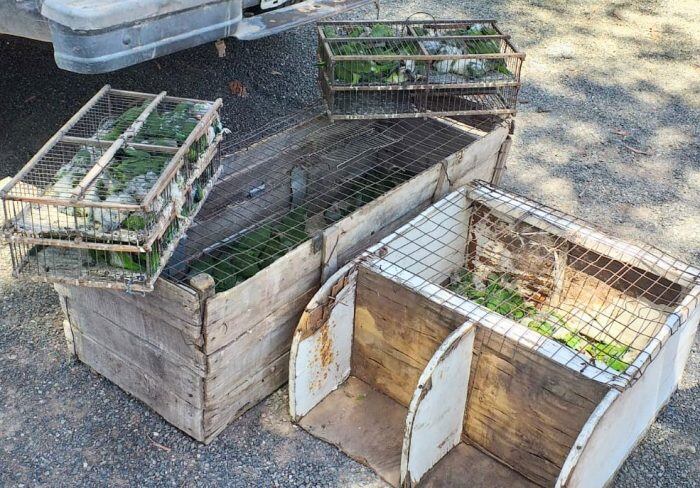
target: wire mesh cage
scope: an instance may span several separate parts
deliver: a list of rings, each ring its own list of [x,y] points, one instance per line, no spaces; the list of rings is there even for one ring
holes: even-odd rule
[[[223,131],[218,115],[221,99],[214,102],[171,97],[164,92],[157,95],[116,90],[106,85],[70,120],[66,123],[1,191],[5,221],[4,235],[9,240],[15,273],[21,276],[48,281],[79,283],[85,285],[149,290],[187,226],[198,210],[218,175],[219,165],[217,150]]]
[[[469,188],[451,194],[375,247],[370,255],[371,267],[437,301],[469,316],[494,335],[524,343],[546,356],[597,381],[622,389],[634,383],[670,336],[679,329],[698,308],[700,297],[700,270],[653,248],[637,246],[605,235],[583,222],[563,213],[478,181]]]
[[[499,28],[494,20],[429,20],[383,21],[349,21],[321,22],[318,26],[319,48],[319,79],[331,119],[398,118],[432,115],[494,114],[515,114],[521,68],[525,56]]]
[[[465,149],[495,128],[507,133],[507,122],[496,116],[484,116],[456,119],[436,119],[330,123],[320,107],[316,107],[306,114],[276,121],[251,134],[227,140],[222,148],[226,161],[221,177],[194,224],[189,228],[187,237],[166,269],[166,276],[185,284],[198,273],[207,273],[215,279],[217,293],[236,287],[303,243],[318,238],[327,229],[398,187],[415,182],[416,195],[422,195],[430,185],[415,181],[416,177],[441,164],[450,165],[451,176],[457,181],[466,172],[480,170],[486,178],[494,172],[493,164],[486,164],[483,158],[495,159],[498,151],[474,158],[473,163],[461,162]],[[343,250],[345,260],[360,249]],[[406,213],[415,209],[396,210]]]

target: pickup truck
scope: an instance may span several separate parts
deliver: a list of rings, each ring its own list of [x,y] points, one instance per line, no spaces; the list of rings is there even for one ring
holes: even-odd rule
[[[252,40],[281,32],[306,23],[369,3],[369,0],[0,0],[0,33],[30,38],[53,43],[55,61],[60,68],[79,73],[90,74],[108,72],[188,48],[227,37],[234,37],[241,40]]]

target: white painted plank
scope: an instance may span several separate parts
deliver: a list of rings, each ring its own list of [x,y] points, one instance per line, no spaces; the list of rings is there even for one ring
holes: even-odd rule
[[[357,271],[351,271],[353,265],[349,264],[342,268],[326,282],[312,300],[308,310],[324,305],[337,284],[344,279],[348,281],[333,300],[333,306],[325,323],[310,335],[305,328],[308,312],[306,312],[293,339],[290,358],[290,415],[296,421],[307,413],[348,378],[351,368],[351,358],[357,279]]]
[[[581,432],[592,432],[575,443],[567,459],[556,486],[582,488],[605,486],[609,483],[676,389],[688,359],[700,319],[700,308],[696,308],[679,331],[672,335],[662,347],[657,357],[647,368],[638,381],[622,393],[612,392],[602,401],[608,405],[603,414],[595,411]]]
[[[460,442],[466,405],[473,348],[476,327],[473,322],[467,322],[451,333],[435,353],[422,374],[410,405],[406,423],[406,431],[402,450],[401,473],[401,486],[413,486],[456,445]]]

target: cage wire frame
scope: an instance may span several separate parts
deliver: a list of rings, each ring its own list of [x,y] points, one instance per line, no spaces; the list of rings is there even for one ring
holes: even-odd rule
[[[220,165],[217,150],[223,135],[218,113],[222,100],[208,101],[168,96],[166,92],[151,94],[114,89],[107,84],[59,130],[0,192],[4,215],[4,236],[9,243],[15,274],[36,280],[142,291],[149,291],[188,224],[198,211],[217,177]]]
[[[317,31],[319,47],[319,82],[332,120],[415,117],[427,115],[515,114],[522,66],[525,56],[512,41],[509,35],[503,33],[494,19],[471,19],[409,20],[324,21],[318,23]]]
[[[517,342],[562,365],[618,390],[624,390],[636,382],[670,337],[689,321],[697,321],[700,313],[700,270],[651,246],[635,244],[606,235],[585,221],[481,181],[476,181],[447,196],[357,258],[354,265],[366,267],[440,304],[445,313],[456,311],[475,321],[492,339]]]
[[[224,157],[222,174],[200,214],[188,231],[186,240],[166,268],[164,276],[185,286],[195,274],[206,273],[214,277],[217,293],[237,286],[305,242],[318,239],[324,231],[343,218],[437,164],[445,158],[463,149],[495,127],[508,127],[513,121],[507,117],[487,115],[438,119],[403,119],[331,123],[325,115],[323,104],[317,104],[289,116],[277,119],[249,133],[228,138],[222,145],[221,152]],[[296,220],[288,218],[296,212]],[[303,207],[303,215],[297,210]]]

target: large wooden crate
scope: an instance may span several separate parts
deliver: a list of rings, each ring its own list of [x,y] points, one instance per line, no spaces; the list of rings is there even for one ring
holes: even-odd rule
[[[700,270],[654,249],[612,238],[569,216],[483,183],[452,193],[337,272],[311,300],[300,321],[291,348],[289,389],[291,417],[314,435],[333,444],[370,467],[394,486],[566,486],[588,488],[606,486],[677,386],[700,321]],[[511,288],[501,301],[483,300],[484,287],[466,297],[463,281],[464,269],[476,278],[483,271],[490,275],[508,270]],[[510,303],[527,310],[521,301],[512,299],[516,293],[537,304],[537,313],[559,316],[564,335],[527,321]],[[631,352],[605,361],[602,352],[614,357],[612,350],[598,347],[594,362],[585,356],[581,341],[599,341],[613,336]]]
[[[232,421],[287,381],[291,338],[302,311],[323,280],[367,246],[385,236],[453,188],[476,178],[499,179],[510,143],[509,122],[498,119],[482,119],[482,131],[472,125],[470,120],[437,119],[381,122],[369,134],[366,121],[331,123],[321,114],[281,132],[273,134],[224,159],[221,177],[188,233],[180,255],[156,282],[153,291],[144,297],[121,292],[56,285],[66,316],[65,330],[68,343],[79,359],[154,409],[171,423],[199,441],[210,442]],[[343,152],[351,151],[356,172],[371,160],[420,166],[414,177],[326,227],[248,279],[227,290],[206,273],[194,276],[186,271],[191,264],[253,223],[260,221],[290,204],[290,171],[299,153],[308,144],[313,149],[304,156],[324,151],[321,171],[340,160]],[[334,190],[348,174],[339,172],[339,183],[322,180],[323,186]],[[391,136],[401,129],[407,137],[398,142]],[[310,185],[308,194],[313,197],[317,189]],[[264,200],[269,204],[264,209],[256,204]],[[412,144],[418,138],[425,138],[424,144]],[[347,131],[353,131],[353,138],[343,137]],[[256,189],[265,187],[264,196]]]

